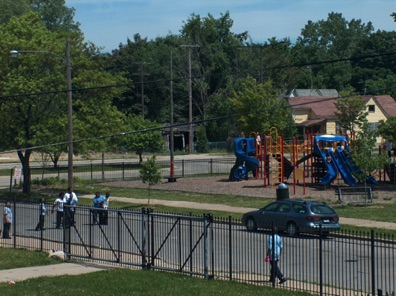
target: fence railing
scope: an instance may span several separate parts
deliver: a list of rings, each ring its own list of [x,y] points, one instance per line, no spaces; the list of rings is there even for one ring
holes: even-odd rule
[[[93,180],[125,180],[138,179],[140,166],[138,162],[134,161],[124,161],[120,162],[114,162],[82,164],[74,164],[74,176],[82,179]],[[220,158],[185,160],[182,159],[174,161],[174,177],[180,178],[207,175],[228,174],[235,162],[235,158],[229,157],[231,158]],[[68,169],[66,165],[53,168],[48,166],[34,167],[32,169],[32,180],[40,180],[51,177],[57,177],[61,179],[67,179]],[[157,161],[163,178],[169,177],[170,173],[170,161]]]
[[[67,219],[60,230],[55,228],[55,214],[48,214],[45,219],[45,230],[35,231],[35,226],[39,219],[38,203],[16,203],[14,208],[14,232],[11,240],[1,240],[0,246],[15,247],[36,250],[65,250],[70,259],[88,260],[120,266],[159,270],[174,271],[209,278],[237,281],[259,285],[272,285],[280,287],[276,282],[270,282],[270,264],[265,262],[267,242],[272,233],[268,231],[249,232],[239,221],[231,219],[217,219],[208,213],[202,216],[179,215],[154,212],[150,209],[145,209],[128,211],[119,209],[99,210],[98,216],[92,207],[77,207],[74,226],[68,227]],[[394,295],[396,288],[396,247],[394,237],[372,231],[358,232],[342,231],[331,233],[325,237],[321,235],[301,235],[294,237],[281,235],[284,247],[278,265],[288,281],[281,288],[304,291],[321,295]],[[106,213],[108,218],[107,224],[100,224],[101,213]]]

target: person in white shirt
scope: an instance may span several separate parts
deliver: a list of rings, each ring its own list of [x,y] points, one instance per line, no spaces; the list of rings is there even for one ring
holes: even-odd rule
[[[64,199],[65,193],[63,192],[62,191],[54,202],[52,209],[52,213],[54,212],[55,206],[56,208],[56,228],[59,229],[63,220],[64,209],[63,205],[64,203]]]
[[[78,198],[76,194],[73,191],[71,187],[69,187],[67,192],[64,197],[64,204],[65,202],[66,206],[64,209],[64,213],[65,217],[67,220],[66,226],[73,226],[75,223],[75,217],[76,207],[78,202]]]
[[[103,201],[103,210],[104,208],[103,219],[102,224],[107,225],[108,225],[108,210],[107,210],[109,206],[110,193],[108,192],[106,192],[105,197]]]

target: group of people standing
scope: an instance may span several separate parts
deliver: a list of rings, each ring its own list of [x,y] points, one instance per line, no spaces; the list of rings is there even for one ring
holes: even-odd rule
[[[76,194],[72,190],[72,188],[68,188],[67,193],[61,192],[56,199],[53,204],[52,213],[56,207],[56,228],[58,229],[62,227],[63,220],[65,223],[65,227],[69,226],[74,225],[75,221],[74,219],[77,203],[78,205],[78,198]],[[64,207],[65,204],[71,207]],[[65,215],[67,209],[68,213]]]
[[[65,227],[73,226],[75,223],[75,217],[76,207],[78,203],[78,198],[75,192],[73,192],[72,188],[68,188],[68,192],[60,192],[52,206],[52,214],[56,209],[56,229],[63,228],[63,223],[65,223]],[[93,224],[108,225],[108,212],[107,210],[109,206],[110,193],[107,191],[105,196],[101,195],[97,191],[94,198],[93,213]],[[0,234],[3,238],[7,239],[11,238],[10,233],[13,220],[13,214],[10,201],[6,201],[3,213],[3,231],[0,230]],[[44,230],[45,218],[48,214],[46,204],[44,198],[40,198],[39,207],[39,220],[35,228],[36,231]]]
[[[53,213],[56,207],[56,228],[58,229],[62,227],[63,220],[65,223],[66,227],[74,225],[74,219],[76,208],[78,201],[77,195],[73,191],[69,186],[67,193],[60,192],[53,204],[51,213]],[[47,211],[45,203],[44,198],[41,197],[39,207],[39,221],[35,229],[37,231],[44,229],[45,216],[47,215]],[[64,207],[65,204],[71,207]],[[67,210],[67,215],[64,214]]]

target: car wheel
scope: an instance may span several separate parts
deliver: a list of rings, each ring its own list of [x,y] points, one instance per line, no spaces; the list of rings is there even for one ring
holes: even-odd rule
[[[249,217],[246,221],[246,224],[245,224],[248,231],[256,231],[257,229],[256,221],[255,221],[253,217]]]
[[[297,225],[293,222],[289,222],[287,225],[287,233],[291,236],[296,236],[298,233],[298,229]]]

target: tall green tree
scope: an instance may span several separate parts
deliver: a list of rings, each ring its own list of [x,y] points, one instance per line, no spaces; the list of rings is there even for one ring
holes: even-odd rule
[[[230,104],[235,115],[235,120],[239,123],[241,130],[247,135],[252,132],[268,133],[272,127],[276,127],[279,133],[285,133],[286,136],[291,136],[294,132],[292,127],[294,126],[290,109],[286,106],[286,102],[278,99],[278,93],[274,90],[270,81],[262,84],[257,84],[255,79],[251,78],[247,78],[237,82],[233,95],[230,99]]]
[[[2,0],[0,3],[0,23],[5,23],[9,21],[11,17],[16,16],[14,17],[18,17],[27,12],[31,10],[31,8],[28,2],[28,0]]]
[[[341,128],[343,128],[347,131],[352,132],[350,133],[355,134],[356,129],[361,127],[362,122],[366,119],[368,112],[364,110],[366,109],[366,105],[364,101],[360,97],[354,96],[346,96],[337,100],[335,104],[338,111],[336,113]]]
[[[144,162],[142,156],[144,152],[157,152],[161,151],[164,147],[164,143],[162,139],[160,129],[160,125],[156,123],[146,119],[144,119],[140,116],[133,115],[129,115],[126,119],[126,125],[127,129],[126,133],[120,141],[120,144],[124,146],[129,150],[134,151],[138,154],[140,163]]]
[[[369,176],[376,170],[383,169],[385,165],[389,164],[390,159],[386,153],[379,154],[375,151],[376,145],[376,141],[377,133],[373,130],[371,128],[366,118],[361,118],[360,128],[355,135],[354,139],[350,143],[352,154],[351,154],[353,162],[360,169],[353,172],[354,176],[361,182],[367,183],[367,176]]]
[[[0,128],[2,135],[0,142],[1,147],[5,150],[16,150],[22,165],[24,179],[23,190],[26,194],[30,192],[30,157],[33,151],[39,149],[53,155],[53,160],[55,164],[61,152],[65,152],[67,148],[65,144],[56,143],[67,143],[67,111],[65,65],[65,35],[58,32],[53,32],[48,30],[38,14],[30,12],[18,18],[14,17],[7,23],[0,26],[0,44],[2,68],[0,70],[0,83],[1,97],[0,114],[4,120]],[[112,97],[120,90],[112,87],[95,92],[73,92],[73,111],[74,139],[79,140],[109,132],[109,126],[116,128],[117,117],[123,116],[111,108]],[[67,34],[71,37],[72,77],[74,90],[105,85],[112,85],[126,81],[121,76],[116,77],[99,69],[93,62],[94,55],[98,53],[93,47],[89,47],[84,43],[82,34]],[[76,151],[81,152],[100,148],[92,144],[85,145],[83,140],[80,145],[75,145]],[[9,54],[11,49],[24,50],[30,52],[20,54],[18,58],[12,60]],[[106,121],[110,118],[114,124]],[[105,145],[105,141],[101,141],[100,145]]]
[[[352,57],[357,49],[361,41],[369,37],[374,29],[370,21],[366,24],[359,19],[346,20],[341,13],[330,12],[327,19],[315,22],[309,21],[301,31],[301,36],[298,37],[296,44],[293,49],[293,54],[296,64],[312,64],[312,68],[302,68],[307,73],[302,76],[298,88],[308,88],[312,85],[315,88],[333,88],[341,91],[348,87],[353,74],[351,61],[342,61],[330,63],[320,64],[320,62],[341,60]]]

